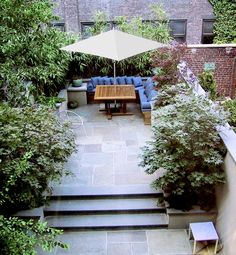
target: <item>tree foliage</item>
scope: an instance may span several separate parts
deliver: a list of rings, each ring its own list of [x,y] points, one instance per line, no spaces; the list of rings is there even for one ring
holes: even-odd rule
[[[184,44],[180,44],[174,41],[170,44],[170,46],[169,47],[165,47],[160,49],[156,51],[151,55],[152,59],[152,65],[154,68],[154,73],[153,80],[157,82],[159,87],[166,85],[172,85],[177,83],[179,79],[179,74],[177,66],[179,63],[186,50],[186,45]]]
[[[229,43],[236,42],[236,2],[231,0],[210,0],[213,6],[214,13],[216,17],[216,20],[214,26],[214,31],[215,35],[214,42],[217,43]]]
[[[50,0],[1,0],[0,5],[0,86],[5,93],[8,102],[15,106],[25,104],[24,98],[26,90],[36,95],[44,93],[48,95],[57,91],[63,85],[63,81],[67,70],[70,57],[68,53],[60,50],[60,47],[71,42],[72,38],[65,33],[61,32],[50,26],[51,22],[57,19],[52,12],[53,6]],[[31,81],[30,87],[26,86],[25,81]]]
[[[36,249],[39,247],[46,251],[51,251],[57,246],[62,248],[66,248],[68,247],[57,239],[58,235],[62,234],[62,231],[50,228],[48,228],[46,223],[36,222],[32,220],[26,221],[19,219],[15,217],[6,218],[0,215],[0,254],[9,255],[37,255]]]
[[[221,108],[214,107],[209,99],[197,96],[185,90],[185,93],[176,95],[174,99],[169,96],[170,104],[167,104],[168,98],[164,96],[167,99],[163,107],[157,106],[154,112],[155,119],[153,127],[154,139],[147,144],[143,149],[141,165],[145,167],[148,174],[152,174],[164,169],[164,174],[159,177],[153,182],[154,187],[160,187],[169,194],[168,200],[171,207],[189,209],[194,203],[208,206],[212,206],[211,202],[214,203],[214,186],[224,182],[224,174],[222,166],[223,160],[224,147],[218,134],[216,127],[225,123],[225,114]],[[161,98],[163,92],[160,92]]]
[[[59,125],[53,112],[48,108],[33,108],[29,107],[23,108],[11,108],[6,105],[0,105],[0,208],[2,213],[10,214],[15,210],[36,207],[43,203],[44,199],[43,192],[48,191],[48,183],[52,180],[58,179],[65,173],[63,165],[75,148],[73,133],[68,130],[66,126]]]

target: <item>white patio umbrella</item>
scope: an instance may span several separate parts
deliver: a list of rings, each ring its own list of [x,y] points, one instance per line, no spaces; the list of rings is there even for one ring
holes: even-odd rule
[[[94,55],[107,58],[114,60],[114,79],[116,76],[116,68],[115,64],[116,62],[147,51],[153,50],[157,48],[165,47],[168,45],[151,40],[136,36],[113,29],[107,32],[102,33],[98,35],[94,36],[88,38],[67,46],[60,48],[64,50],[71,52],[77,52]]]

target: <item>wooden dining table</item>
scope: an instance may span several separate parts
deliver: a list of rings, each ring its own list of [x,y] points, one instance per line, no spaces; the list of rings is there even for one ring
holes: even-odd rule
[[[94,99],[97,100],[101,101],[105,103],[105,111],[106,109],[108,119],[111,119],[113,115],[132,115],[132,113],[128,112],[127,111],[127,101],[131,100],[135,100],[136,98],[135,90],[133,85],[97,85],[95,92]],[[118,112],[116,107],[115,110],[111,108],[111,103],[115,102],[114,101],[120,104],[121,106]]]

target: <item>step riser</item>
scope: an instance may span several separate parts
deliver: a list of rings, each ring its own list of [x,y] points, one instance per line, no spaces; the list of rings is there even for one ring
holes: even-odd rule
[[[50,196],[50,200],[56,200],[60,201],[61,200],[73,200],[86,199],[90,200],[97,199],[121,199],[138,198],[155,198],[157,199],[164,196],[163,195],[162,193],[158,193],[156,194],[131,194],[123,195],[125,194],[118,195],[120,194],[112,195],[73,195],[57,196],[53,196],[55,195]]]
[[[134,226],[111,226],[93,227],[78,227],[74,226],[70,227],[60,227],[54,226],[51,228],[62,229],[60,230],[71,231],[88,231],[111,230],[135,230],[152,229],[167,229],[168,227],[167,223],[162,225],[152,225]],[[49,226],[50,228],[50,225]]]
[[[166,213],[166,209],[164,208],[157,208],[155,209],[138,209],[120,210],[105,210],[107,211],[102,210],[96,211],[97,210],[93,210],[85,211],[87,210],[79,211],[46,211],[45,209],[44,214],[46,216],[51,216],[56,215],[54,216],[61,215],[65,215],[63,216],[72,215],[92,215],[97,214],[95,215],[104,214],[108,214],[106,215],[113,214],[117,214],[117,213],[121,214],[142,213],[140,214],[147,213]]]

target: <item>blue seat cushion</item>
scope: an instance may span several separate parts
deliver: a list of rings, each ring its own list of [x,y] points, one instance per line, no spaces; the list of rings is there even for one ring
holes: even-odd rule
[[[103,80],[103,84],[106,85],[111,85],[112,83],[111,84],[111,79],[107,77],[104,77]]]
[[[147,98],[148,103],[149,102],[152,101],[157,94],[158,94],[156,90],[151,90]]]
[[[139,87],[143,85],[142,82],[142,80],[140,76],[136,76],[138,77],[134,77],[132,78],[134,86],[137,87]]]
[[[119,76],[121,77],[117,77],[117,81],[119,85],[125,85],[126,83],[126,76]]]
[[[98,84],[98,79],[101,77],[99,76],[95,77],[92,77],[91,80],[91,84],[92,84],[95,89],[96,87],[99,83]]]
[[[131,76],[128,76],[124,79],[126,80],[126,84],[133,84],[133,78],[135,77]]]

